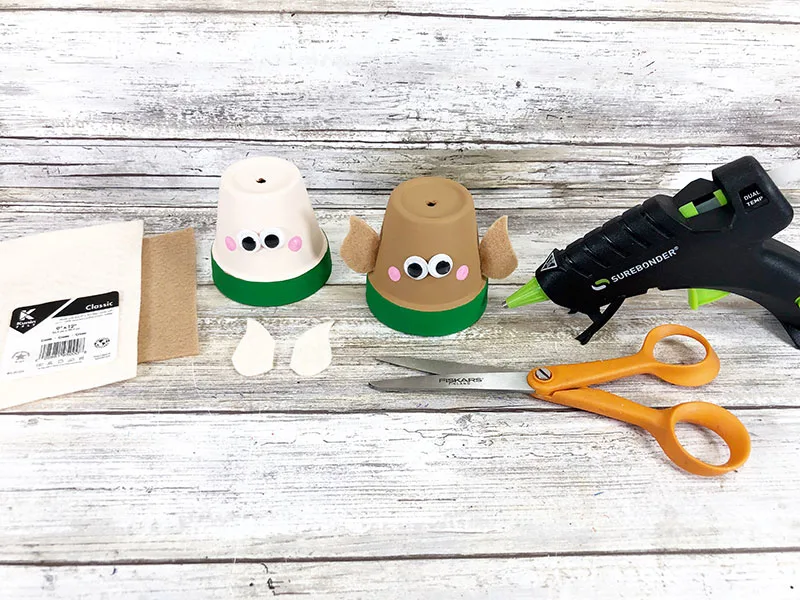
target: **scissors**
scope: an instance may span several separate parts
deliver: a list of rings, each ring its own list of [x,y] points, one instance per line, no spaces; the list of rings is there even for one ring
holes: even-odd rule
[[[525,392],[538,399],[598,414],[641,427],[654,437],[670,460],[685,471],[702,476],[720,475],[742,466],[749,456],[751,445],[748,431],[736,416],[720,406],[700,401],[687,402],[665,409],[650,408],[609,392],[589,386],[640,374],[651,374],[671,384],[689,387],[701,386],[712,381],[719,372],[720,364],[718,356],[709,343],[701,334],[685,326],[668,324],[656,327],[647,334],[641,349],[636,354],[614,359],[583,363],[536,367],[524,372],[502,371],[496,368],[437,360],[430,360],[401,357],[378,357],[380,361],[432,374],[370,382],[371,387],[384,391],[450,391],[473,390]],[[692,455],[679,443],[674,427],[680,422],[685,422],[709,429],[719,435],[729,448],[729,459],[724,465],[705,463]],[[705,357],[697,363],[684,365],[665,363],[654,358],[654,348],[658,342],[670,336],[684,336],[698,341],[705,349]]]

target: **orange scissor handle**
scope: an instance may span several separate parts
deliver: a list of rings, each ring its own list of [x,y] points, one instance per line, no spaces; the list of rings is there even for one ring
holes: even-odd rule
[[[556,392],[550,397],[534,396],[564,406],[576,408],[639,426],[651,433],[666,454],[676,465],[693,474],[704,476],[720,475],[737,468],[744,464],[749,456],[751,446],[750,437],[746,429],[736,416],[720,406],[700,401],[683,403],[667,409],[653,409],[603,390],[592,388],[580,388]],[[719,435],[729,448],[729,460],[724,465],[716,465],[699,460],[688,452],[681,444],[676,435],[675,426],[682,421],[707,428]]]
[[[606,382],[638,374],[652,374],[672,384],[690,387],[700,386],[710,382],[717,376],[720,368],[719,357],[704,336],[688,327],[672,324],[657,326],[648,333],[640,350],[636,354],[614,359],[582,363],[558,365],[532,369],[528,376],[528,382],[537,392],[537,396],[549,396],[560,390],[583,387]],[[654,355],[654,350],[657,343],[668,337],[683,336],[696,340],[705,348],[706,356],[695,364],[670,364],[657,360]],[[537,376],[542,370],[547,378]]]
[[[641,349],[636,355],[644,361],[649,361],[647,372],[652,374],[667,382],[677,385],[689,387],[695,387],[709,383],[716,377],[720,369],[720,362],[718,356],[706,338],[696,331],[688,327],[674,324],[665,324],[652,329],[646,336]],[[654,355],[655,345],[666,338],[674,336],[681,336],[693,339],[701,344],[705,350],[706,354],[704,358],[695,364],[672,364],[657,360]]]
[[[722,407],[709,403],[696,401],[677,405],[671,408],[659,410],[663,418],[658,429],[649,429],[667,456],[677,465],[685,470],[698,475],[707,476],[721,475],[744,464],[750,455],[751,443],[748,431],[737,417]],[[729,449],[729,459],[724,465],[716,465],[704,462],[691,455],[681,444],[676,435],[675,428],[678,422],[686,422],[706,428],[714,432],[725,442]]]
[[[705,402],[687,402],[668,409],[653,409],[603,390],[585,387],[641,373],[650,373],[670,383],[685,386],[700,386],[716,378],[720,367],[719,358],[707,340],[695,330],[679,325],[662,325],[649,332],[640,351],[631,356],[610,360],[533,369],[528,375],[528,382],[535,391],[534,396],[540,399],[602,415],[642,427],[653,435],[669,458],[678,466],[694,474],[705,476],[719,475],[742,466],[749,456],[751,443],[748,432],[738,418],[724,408]],[[680,422],[686,422],[710,429],[722,438],[730,450],[729,460],[723,466],[704,462],[691,455],[679,442],[674,428]],[[700,362],[687,365],[668,364],[657,360],[652,352],[658,342],[669,336],[686,336],[701,342],[707,354]]]

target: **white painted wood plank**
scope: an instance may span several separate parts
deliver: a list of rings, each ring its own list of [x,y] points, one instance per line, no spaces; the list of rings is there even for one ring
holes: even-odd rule
[[[217,188],[183,188],[173,189],[141,188],[102,188],[0,188],[0,208],[26,213],[37,212],[58,212],[77,208],[102,207],[110,213],[124,207],[134,210],[143,207],[165,209],[176,208],[215,208],[218,199]],[[655,191],[639,192],[634,188],[572,190],[534,186],[521,188],[471,189],[478,210],[492,209],[509,210],[528,208],[541,208],[574,207],[578,208],[618,206],[620,211],[639,203]],[[385,209],[390,189],[366,190],[312,189],[308,191],[314,207],[350,211],[365,209]],[[786,197],[795,204],[800,204],[800,194],[789,190]],[[674,193],[675,189],[664,191]]]
[[[407,16],[221,13],[211,16],[202,13],[72,12],[4,12],[0,35],[0,134],[6,136],[104,136],[303,140],[559,142],[694,144],[795,144],[799,138],[796,115],[800,109],[799,25],[686,22],[580,22],[476,19],[433,19]]]
[[[4,7],[16,9],[47,8],[74,9],[135,10],[236,11],[259,12],[344,12],[381,14],[391,12],[438,15],[577,19],[591,18],[626,19],[666,19],[772,21],[800,22],[800,6],[790,0],[756,0],[749,2],[736,2],[717,0],[654,2],[647,0],[565,0],[555,3],[544,0],[508,0],[459,2],[451,0],[142,0],[135,2],[128,0],[5,0]]]
[[[657,444],[646,434],[604,418],[579,413],[290,415],[174,415],[0,416],[0,505],[4,506],[0,542],[0,562],[183,560],[200,557],[208,560],[407,556],[521,553],[683,551],[800,547],[800,525],[796,508],[800,482],[794,475],[800,455],[800,410],[757,410],[741,415],[754,440],[753,454],[745,467],[722,478],[704,479],[684,473],[665,460]],[[722,460],[722,451],[691,430],[683,439],[708,460]]]
[[[319,217],[330,238],[336,259],[331,284],[310,300],[282,308],[253,308],[236,305],[207,284],[199,289],[201,357],[142,366],[137,380],[31,405],[17,410],[30,411],[166,410],[297,411],[315,410],[338,411],[530,407],[530,399],[507,395],[445,396],[430,394],[416,396],[379,394],[364,387],[367,380],[390,376],[398,370],[378,365],[371,357],[393,352],[413,341],[408,352],[431,356],[446,354],[454,359],[474,363],[476,357],[493,364],[514,364],[528,369],[534,359],[551,363],[614,357],[635,350],[648,329],[665,322],[682,322],[707,334],[722,356],[725,369],[716,383],[703,389],[702,398],[729,406],[797,406],[798,398],[792,375],[798,351],[789,345],[779,324],[764,310],[745,299],[733,297],[697,311],[688,310],[683,292],[656,292],[629,301],[618,316],[584,349],[572,338],[589,324],[585,317],[568,315],[565,310],[549,303],[510,311],[499,308],[503,299],[531,276],[537,265],[555,245],[560,247],[617,213],[619,209],[518,210],[511,213],[511,234],[521,260],[520,270],[504,285],[492,284],[489,311],[475,327],[443,339],[408,338],[375,322],[364,303],[363,278],[349,271],[338,258],[338,248],[346,231],[348,210],[319,209]],[[148,234],[196,226],[199,246],[198,265],[201,283],[210,284],[208,258],[215,212],[213,208],[165,208],[171,190],[151,190],[139,203],[159,196],[159,208],[95,204],[95,194],[81,199],[86,203],[57,206],[8,206],[0,215],[0,239],[124,218],[145,218]],[[287,367],[292,342],[308,327],[332,316],[339,321],[333,331],[334,365],[324,376],[324,386],[317,380],[300,382]],[[230,358],[248,317],[261,318],[279,340],[277,370],[255,381],[239,377],[230,365]],[[655,384],[642,387],[637,379],[612,387],[658,407],[686,400],[686,390]],[[758,394],[753,394],[751,372],[754,356],[771,366],[773,377],[761,380]],[[482,230],[501,212],[482,209],[478,215]],[[783,240],[800,248],[798,228],[789,227]],[[376,227],[380,226],[381,210],[359,210]],[[213,195],[213,190],[198,190],[200,194]],[[71,202],[83,194],[77,191]]]
[[[591,146],[528,144],[389,144],[241,142],[233,141],[61,140],[4,139],[0,141],[0,188],[91,188],[87,194],[98,188],[171,188],[217,189],[221,172],[232,163],[249,156],[276,155],[295,162],[302,172],[309,189],[387,191],[409,177],[435,175],[455,178],[470,189],[497,190],[501,199],[504,187],[523,190],[519,203],[530,197],[538,206],[553,204],[569,206],[594,205],[628,205],[661,191],[675,190],[697,177],[710,177],[710,170],[744,155],[755,155],[767,169],[800,157],[797,147],[731,147]],[[315,195],[322,203],[332,202],[323,194]],[[355,198],[354,205],[363,206],[364,196]],[[0,202],[10,193],[0,191]],[[143,204],[157,201],[151,196]],[[137,201],[133,194],[127,202]],[[523,209],[527,204],[513,204]]]
[[[0,241],[51,230],[79,227],[120,220],[144,219],[146,234],[155,234],[191,227],[195,227],[198,250],[198,283],[205,284],[211,283],[210,251],[215,233],[216,208],[150,207],[120,207],[112,212],[105,207],[64,206],[55,213],[51,207],[36,207],[29,212],[14,206],[0,214]],[[535,216],[529,211],[516,211],[509,222],[512,240],[519,238],[517,252],[521,262],[528,270],[522,269],[508,279],[509,283],[524,283],[553,247],[551,241],[553,234],[565,243],[613,216],[614,211],[587,209],[579,211],[536,211]],[[316,214],[321,226],[329,237],[332,251],[336,257],[330,284],[364,283],[364,276],[350,271],[338,256],[340,246],[349,229],[349,211],[333,209],[317,209]],[[367,220],[376,230],[380,228],[384,210],[370,209],[351,211]],[[482,234],[501,212],[488,210],[478,212],[479,227]],[[210,190],[203,192],[207,197],[214,194]],[[576,229],[576,219],[580,228]]]
[[[415,340],[389,332],[369,317],[356,277],[339,268],[331,285],[309,302],[281,309],[249,309],[226,301],[209,285],[200,286],[201,357],[146,366],[133,382],[32,405],[0,418],[0,561],[115,562],[126,575],[91,589],[104,567],[0,567],[4,592],[69,597],[85,593],[198,597],[197,587],[227,597],[270,593],[252,579],[261,565],[124,565],[125,561],[266,560],[282,566],[281,593],[325,593],[329,597],[409,597],[408,585],[395,561],[282,565],[282,558],[507,554],[734,551],[724,554],[407,561],[435,597],[550,592],[588,596],[592,588],[632,596],[665,592],[786,596],[786,581],[796,579],[800,528],[795,509],[800,421],[796,407],[795,351],[764,312],[739,298],[691,314],[676,293],[639,298],[587,348],[570,339],[585,322],[547,305],[509,313],[497,308],[512,286],[494,286],[489,314],[474,328],[444,340]],[[618,23],[357,15],[232,14],[225,11],[319,11],[319,2],[192,2],[107,3],[103,9],[134,9],[132,13],[2,12],[0,30],[0,185],[18,189],[0,191],[0,238],[115,218],[145,217],[152,232],[199,224],[201,281],[206,282],[216,180],[225,165],[250,151],[284,152],[307,171],[321,218],[337,250],[352,210],[378,225],[387,190],[411,174],[445,173],[478,189],[481,227],[510,210],[524,266],[511,282],[522,283],[552,245],[561,245],[628,205],[662,189],[672,189],[740,152],[717,144],[767,145],[768,161],[790,158],[798,139],[797,27],[772,24],[797,20],[797,3],[765,2],[727,6],[713,0],[644,8],[639,0],[546,7],[506,0],[456,9],[476,14],[619,19]],[[741,472],[716,481],[697,480],[671,468],[648,436],[603,419],[554,409],[543,412],[430,412],[533,407],[526,397],[395,396],[366,390],[364,381],[398,371],[372,363],[371,355],[392,351],[527,366],[534,355],[558,362],[613,356],[636,347],[645,330],[665,320],[679,320],[703,330],[723,355],[723,374],[698,397],[736,408],[754,435],[754,458]],[[240,379],[227,362],[248,315],[262,316],[284,346],[333,312],[339,320],[334,365],[323,378],[299,382],[284,365],[262,381]],[[688,399],[684,390],[635,379],[609,388],[659,407]],[[344,6],[337,0],[323,11],[430,12],[431,0]],[[148,411],[137,415],[45,415],[41,411]],[[693,19],[758,20],[766,24],[634,22]],[[97,140],[97,136],[195,138],[199,141]],[[771,369],[754,387],[754,355]],[[716,457],[701,436],[687,434],[691,446]],[[750,548],[795,549],[793,553],[738,554]],[[507,142],[424,146],[430,140]],[[584,147],[573,144],[610,141],[638,146]],[[13,136],[88,138],[77,140],[23,140]],[[205,411],[245,411],[268,414],[197,414]],[[31,0],[25,6],[41,8],[59,0]],[[783,239],[800,246],[792,229]],[[152,8],[189,14],[140,12]],[[476,575],[465,564],[491,570]]]
[[[444,600],[449,598],[510,600],[517,598],[548,600],[586,598],[601,600],[625,600],[691,598],[714,600],[750,600],[761,596],[772,600],[795,599],[800,585],[800,552],[783,553],[620,556],[564,556],[560,557],[422,560],[317,563],[273,562],[266,563],[72,566],[60,567],[0,566],[0,578],[9,597],[19,600],[116,598],[121,600],[144,598],[205,600],[215,598],[261,598],[272,595],[302,595],[333,600],[375,599],[402,600],[425,598]]]
[[[215,233],[216,208],[116,206],[113,211],[104,206],[66,205],[54,212],[52,207],[7,205],[0,215],[0,241],[51,230],[73,228],[121,220],[144,219],[146,235],[163,233],[189,227],[195,227],[198,250],[198,283],[211,284],[210,250]],[[492,222],[504,214],[509,214],[509,233],[520,263],[520,268],[503,282],[513,284],[525,284],[554,247],[561,248],[620,213],[620,208],[588,208],[584,209],[555,209],[479,210],[476,215],[481,236]],[[384,211],[380,209],[341,210],[320,208],[315,211],[320,224],[327,234],[335,257],[330,284],[359,284],[364,282],[364,276],[350,271],[338,256],[340,246],[349,229],[349,214],[355,214],[363,218],[376,230],[380,229]],[[800,249],[800,227],[794,223],[778,235],[779,240]],[[202,191],[205,196],[207,205],[213,202],[213,190]],[[166,189],[163,193],[167,197],[172,193]]]
[[[738,472],[710,480],[689,475],[670,465],[649,435],[604,418],[578,413],[432,413],[336,415],[174,415],[0,416],[0,504],[3,508],[3,526],[0,530],[0,562],[180,560],[202,557],[210,560],[406,556],[520,553],[682,551],[800,547],[800,523],[796,509],[800,480],[794,475],[800,455],[800,410],[752,410],[741,415],[754,440],[753,456]],[[688,431],[684,442],[707,459],[721,461],[723,452],[700,433]]]
[[[707,335],[721,357],[723,370],[714,382],[697,390],[674,387],[643,376],[602,386],[609,390],[651,406],[665,407],[696,398],[730,407],[800,407],[795,374],[798,353],[771,315],[744,300],[735,299],[698,311],[689,311],[683,293],[671,292],[631,299],[617,316],[585,347],[573,339],[589,322],[553,305],[541,305],[512,311],[500,309],[501,300],[515,288],[508,286],[492,286],[488,312],[476,325],[463,332],[442,338],[415,338],[392,331],[374,320],[366,307],[363,286],[327,287],[311,300],[280,309],[262,309],[240,306],[222,297],[212,286],[199,289],[199,320],[201,348],[200,356],[139,366],[139,377],[126,382],[9,409],[7,413],[124,411],[251,412],[365,412],[526,409],[535,411],[563,409],[519,394],[482,393],[464,394],[392,394],[378,392],[367,387],[367,381],[415,373],[376,362],[375,356],[395,353],[528,369],[535,365],[607,359],[635,352],[651,327],[668,322],[683,323]],[[247,316],[260,319],[277,340],[276,368],[265,376],[247,379],[237,375],[229,360],[243,333]],[[288,368],[292,345],[304,330],[329,318],[337,319],[332,331],[333,365],[318,378],[300,379]],[[669,345],[662,349],[666,360],[700,359],[692,347]],[[769,365],[769,377],[759,372],[757,390],[753,386],[753,365]]]
[[[47,211],[56,212],[86,207],[103,208],[110,212],[126,207],[132,210],[143,207],[154,209],[187,208],[216,208],[218,188],[180,188],[176,189],[136,188],[0,188],[0,208],[26,213]],[[514,188],[481,189],[471,188],[477,210],[495,210],[512,211],[523,209],[558,208],[613,208],[619,212],[642,202],[647,198],[658,193],[674,194],[678,188],[652,188],[632,180],[629,187],[604,187],[600,180],[597,188],[588,188],[578,182],[573,189],[567,185],[537,185]],[[390,189],[364,190],[310,189],[309,193],[314,207],[350,211],[366,209],[385,209]],[[800,190],[783,189],[785,196],[796,207],[800,207]],[[697,177],[709,178],[708,173],[697,172]],[[610,186],[627,184],[608,182]]]

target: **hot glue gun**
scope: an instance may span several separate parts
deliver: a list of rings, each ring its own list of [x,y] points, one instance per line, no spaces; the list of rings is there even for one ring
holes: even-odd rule
[[[549,299],[573,312],[587,313],[593,323],[576,338],[584,345],[607,323],[627,298],[643,294],[652,289],[689,289],[689,305],[694,309],[731,293],[746,297],[762,305],[779,320],[796,346],[800,349],[800,252],[771,238],[791,223],[794,212],[778,186],[797,180],[800,173],[800,160],[767,173],[756,159],[746,156],[712,170],[712,180],[696,179],[673,196],[657,195],[615,217],[562,249],[555,249],[538,268],[533,279],[506,299],[505,306],[512,308]]]

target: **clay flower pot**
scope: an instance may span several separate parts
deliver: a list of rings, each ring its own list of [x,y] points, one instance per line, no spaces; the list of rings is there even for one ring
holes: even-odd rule
[[[439,177],[420,177],[401,183],[390,195],[380,236],[360,218],[350,217],[350,230],[342,245],[341,254],[344,261],[354,271],[367,274],[366,295],[369,307],[378,320],[398,331],[423,336],[447,335],[469,327],[482,316],[487,303],[488,277],[505,278],[515,270],[517,261],[507,233],[507,217],[501,217],[490,228],[480,244],[473,200],[469,191],[457,182]]]
[[[212,247],[212,274],[214,282],[222,293],[240,303],[259,306],[276,306],[296,302],[313,294],[325,284],[331,274],[331,259],[328,241],[317,221],[299,170],[290,162],[274,157],[257,157],[236,162],[224,171],[220,185],[216,237]]]

